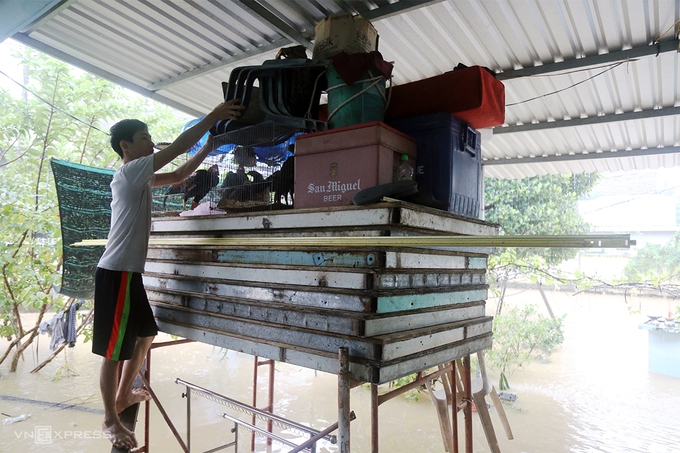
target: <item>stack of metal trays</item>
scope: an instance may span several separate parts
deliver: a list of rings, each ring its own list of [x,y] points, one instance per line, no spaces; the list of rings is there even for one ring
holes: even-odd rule
[[[332,373],[338,373],[338,349],[349,348],[351,377],[363,382],[384,383],[491,347],[492,318],[485,315],[485,301],[487,297],[486,269],[488,249],[416,247],[259,246],[191,245],[192,238],[269,238],[431,235],[497,235],[497,226],[485,222],[407,203],[383,203],[362,207],[341,207],[199,217],[154,219],[151,239],[180,239],[184,245],[152,245],[149,250],[144,281],[161,331],[242,352]]]

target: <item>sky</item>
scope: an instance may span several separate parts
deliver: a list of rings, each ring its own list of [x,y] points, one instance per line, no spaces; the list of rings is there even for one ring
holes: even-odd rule
[[[17,81],[21,82],[22,78],[22,72],[18,61],[12,57],[12,53],[22,47],[22,45],[10,39],[8,39],[1,43],[0,44],[0,70],[8,76]],[[13,93],[20,95],[21,89],[18,85],[11,81],[4,75],[0,74],[0,87],[8,89]]]

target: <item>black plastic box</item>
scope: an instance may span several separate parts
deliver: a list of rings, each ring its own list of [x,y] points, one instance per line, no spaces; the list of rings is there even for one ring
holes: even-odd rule
[[[389,125],[417,140],[417,155],[415,177],[419,189],[429,189],[437,200],[450,202],[449,212],[475,218],[479,218],[483,186],[481,163],[481,134],[473,128],[448,113],[439,113],[392,121]]]

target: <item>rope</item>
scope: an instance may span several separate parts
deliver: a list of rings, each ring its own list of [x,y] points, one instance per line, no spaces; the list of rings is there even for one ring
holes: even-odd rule
[[[363,89],[344,101],[331,112],[328,116],[327,121],[329,121],[339,110],[350,102],[366,92],[375,86],[382,81],[386,79],[381,74],[380,76],[370,77],[369,78],[360,80],[354,83],[361,82],[373,82]],[[343,83],[327,88],[327,92],[329,93],[333,90],[338,88],[348,86]],[[378,91],[385,102],[386,102],[385,109],[387,108],[388,99],[387,98],[384,91],[382,91],[378,87]],[[390,79],[391,82],[391,76]],[[391,98],[391,92],[390,95]]]
[[[314,105],[315,97],[316,96],[312,95],[309,105],[308,109],[305,115],[305,118],[310,119],[312,119],[311,111]],[[328,69],[325,69],[316,77],[312,92],[313,94],[316,93],[317,86],[319,81],[322,76],[326,75]]]

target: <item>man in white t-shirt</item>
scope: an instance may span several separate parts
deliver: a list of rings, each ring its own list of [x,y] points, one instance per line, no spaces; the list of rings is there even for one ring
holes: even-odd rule
[[[121,120],[111,128],[111,147],[123,158],[123,164],[115,173],[112,181],[111,226],[105,251],[99,262],[95,277],[95,298],[93,352],[103,357],[100,373],[100,386],[105,412],[102,428],[113,444],[119,448],[132,449],[138,445],[134,434],[123,426],[118,414],[131,405],[149,399],[148,391],[141,389],[132,390],[132,385],[153,340],[158,331],[142,282],[151,224],[152,198],[151,187],[176,183],[189,176],[212,150],[212,135],[198,153],[171,172],[155,173],[176,158],[187,151],[218,121],[236,119],[243,108],[234,99],[219,105],[195,125],[181,134],[172,144],[154,154],[154,144],[145,123],[134,119]],[[118,370],[120,361],[124,361],[119,381]]]

